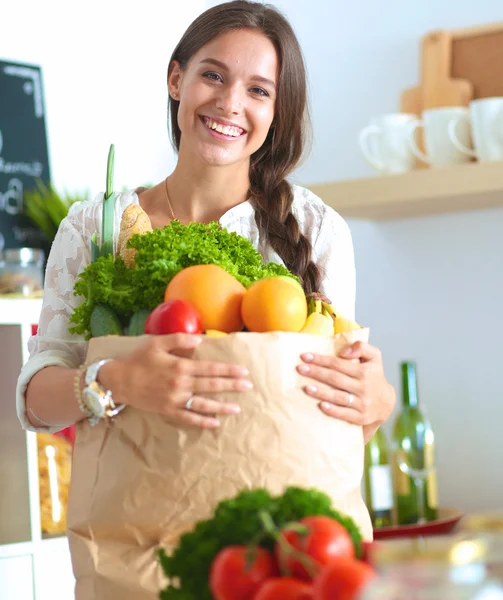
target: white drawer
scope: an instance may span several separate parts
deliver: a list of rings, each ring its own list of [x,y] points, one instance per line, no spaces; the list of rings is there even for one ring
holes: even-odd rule
[[[24,556],[19,556],[0,559],[0,596],[1,600],[34,600],[33,579],[33,566],[31,554]]]

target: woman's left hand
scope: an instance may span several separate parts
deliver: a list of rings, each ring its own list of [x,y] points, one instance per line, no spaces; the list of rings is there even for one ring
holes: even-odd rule
[[[303,363],[296,367],[299,373],[312,379],[314,381],[304,387],[304,391],[310,396],[319,401],[321,410],[329,416],[368,428],[372,427],[371,437],[379,425],[385,421],[391,414],[395,405],[396,397],[394,388],[385,378],[381,353],[379,349],[365,342],[358,341],[348,346],[337,357],[306,353],[301,356]]]

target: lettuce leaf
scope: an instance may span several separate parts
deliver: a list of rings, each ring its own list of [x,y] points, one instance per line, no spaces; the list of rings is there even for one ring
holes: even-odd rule
[[[264,264],[260,254],[247,239],[235,233],[230,233],[216,222],[208,224],[194,223],[184,225],[176,220],[165,228],[141,235],[133,235],[128,243],[128,247],[137,249],[135,268],[127,268],[120,257],[101,257],[87,266],[78,277],[74,287],[74,295],[83,297],[83,301],[75,310],[70,319],[70,332],[90,338],[90,317],[95,304],[109,304],[125,325],[132,314],[140,308],[153,309],[163,301],[165,289],[170,280],[182,269],[196,264],[217,264],[238,279],[246,288],[258,280],[273,276],[288,276],[299,279],[283,266],[275,263]]]

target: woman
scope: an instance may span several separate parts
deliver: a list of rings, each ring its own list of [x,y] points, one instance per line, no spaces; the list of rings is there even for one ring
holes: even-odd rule
[[[282,262],[301,279],[306,293],[323,292],[343,315],[353,318],[355,289],[353,249],[349,229],[339,215],[306,189],[291,186],[286,179],[298,164],[304,148],[307,119],[306,78],[301,51],[292,29],[280,14],[264,5],[239,1],[215,6],[193,22],[176,48],[169,63],[168,83],[172,138],[179,155],[176,168],[163,182],[141,193],[124,193],[117,199],[115,232],[119,230],[120,214],[128,203],[139,203],[148,214],[154,228],[166,226],[174,217],[182,222],[219,220],[223,227],[248,237],[268,261]],[[87,417],[77,399],[85,385],[83,372],[76,371],[87,351],[84,341],[68,334],[68,318],[80,299],[73,297],[73,285],[79,272],[89,263],[89,236],[100,228],[102,198],[74,206],[61,226],[49,257],[43,305],[38,334],[30,340],[30,359],[20,375],[18,387],[18,414],[25,429],[54,431]],[[176,423],[207,427],[218,427],[218,415],[229,415],[239,410],[238,405],[223,405],[203,397],[210,391],[245,390],[251,386],[242,367],[219,364],[203,364],[173,355],[174,350],[193,348],[200,340],[191,336],[174,335],[123,360],[110,362],[100,368],[96,380],[113,394],[114,402],[166,414]],[[396,394],[385,378],[380,351],[369,344],[357,343],[347,349],[345,357],[301,356],[298,371],[314,380],[305,390],[327,415],[363,426],[366,441],[392,412]]]
[[[117,233],[124,208],[130,204],[142,206],[154,228],[167,226],[171,220],[207,222],[218,220],[222,226],[248,238],[267,260],[283,263],[300,278],[306,293],[319,292],[327,296],[344,316],[354,318],[355,288],[353,248],[349,229],[341,217],[308,190],[290,185],[286,179],[298,164],[304,147],[306,118],[306,80],[301,50],[290,25],[277,11],[261,4],[238,1],[216,6],[195,19],[174,51],[168,69],[169,109],[173,141],[178,153],[177,168],[163,181],[150,189],[120,194],[116,200],[115,229]],[[190,353],[200,341],[197,336],[173,335],[158,337],[125,357],[83,369],[79,366],[84,360],[87,347],[84,340],[68,333],[69,317],[80,300],[72,295],[75,278],[89,262],[89,240],[93,232],[101,230],[102,198],[74,206],[61,225],[49,256],[43,305],[38,334],[30,340],[30,359],[22,370],[18,385],[18,414],[25,429],[53,431],[86,418],[101,419],[86,390],[97,387],[113,414],[114,403],[165,415],[174,425],[214,428],[240,410],[237,404],[217,403],[205,394],[249,390],[253,385],[242,366],[190,360]],[[368,440],[393,409],[395,398],[392,386],[385,380],[380,350],[364,342],[347,347],[343,357],[299,356],[298,371],[313,380],[304,390],[328,417],[361,425]],[[127,577],[127,568],[119,576]]]

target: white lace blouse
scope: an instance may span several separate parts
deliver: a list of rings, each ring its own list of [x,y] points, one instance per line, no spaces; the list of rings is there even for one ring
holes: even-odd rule
[[[100,235],[101,227],[103,193],[95,199],[75,204],[71,208],[67,217],[62,221],[48,257],[42,309],[37,334],[30,338],[28,346],[30,357],[22,369],[17,384],[17,413],[23,428],[40,432],[56,432],[66,425],[34,428],[27,418],[25,404],[25,392],[30,379],[40,370],[49,366],[60,366],[75,368],[84,362],[87,344],[83,337],[68,333],[69,318],[75,308],[84,299],[74,296],[73,290],[77,275],[90,263],[90,237],[96,230]],[[320,291],[330,298],[337,311],[349,318],[354,319],[355,307],[355,272],[353,246],[349,227],[338,213],[323,203],[321,199],[305,188],[294,186],[294,200],[292,209],[299,222],[301,230],[311,241],[313,248],[313,259],[321,269],[323,281]],[[229,231],[246,237],[262,255],[265,262],[283,263],[279,256],[261,239],[254,218],[254,209],[248,201],[233,208],[222,216],[219,223]],[[129,203],[139,204],[138,195],[133,191],[118,194],[115,206],[115,245],[117,240],[123,210]]]

